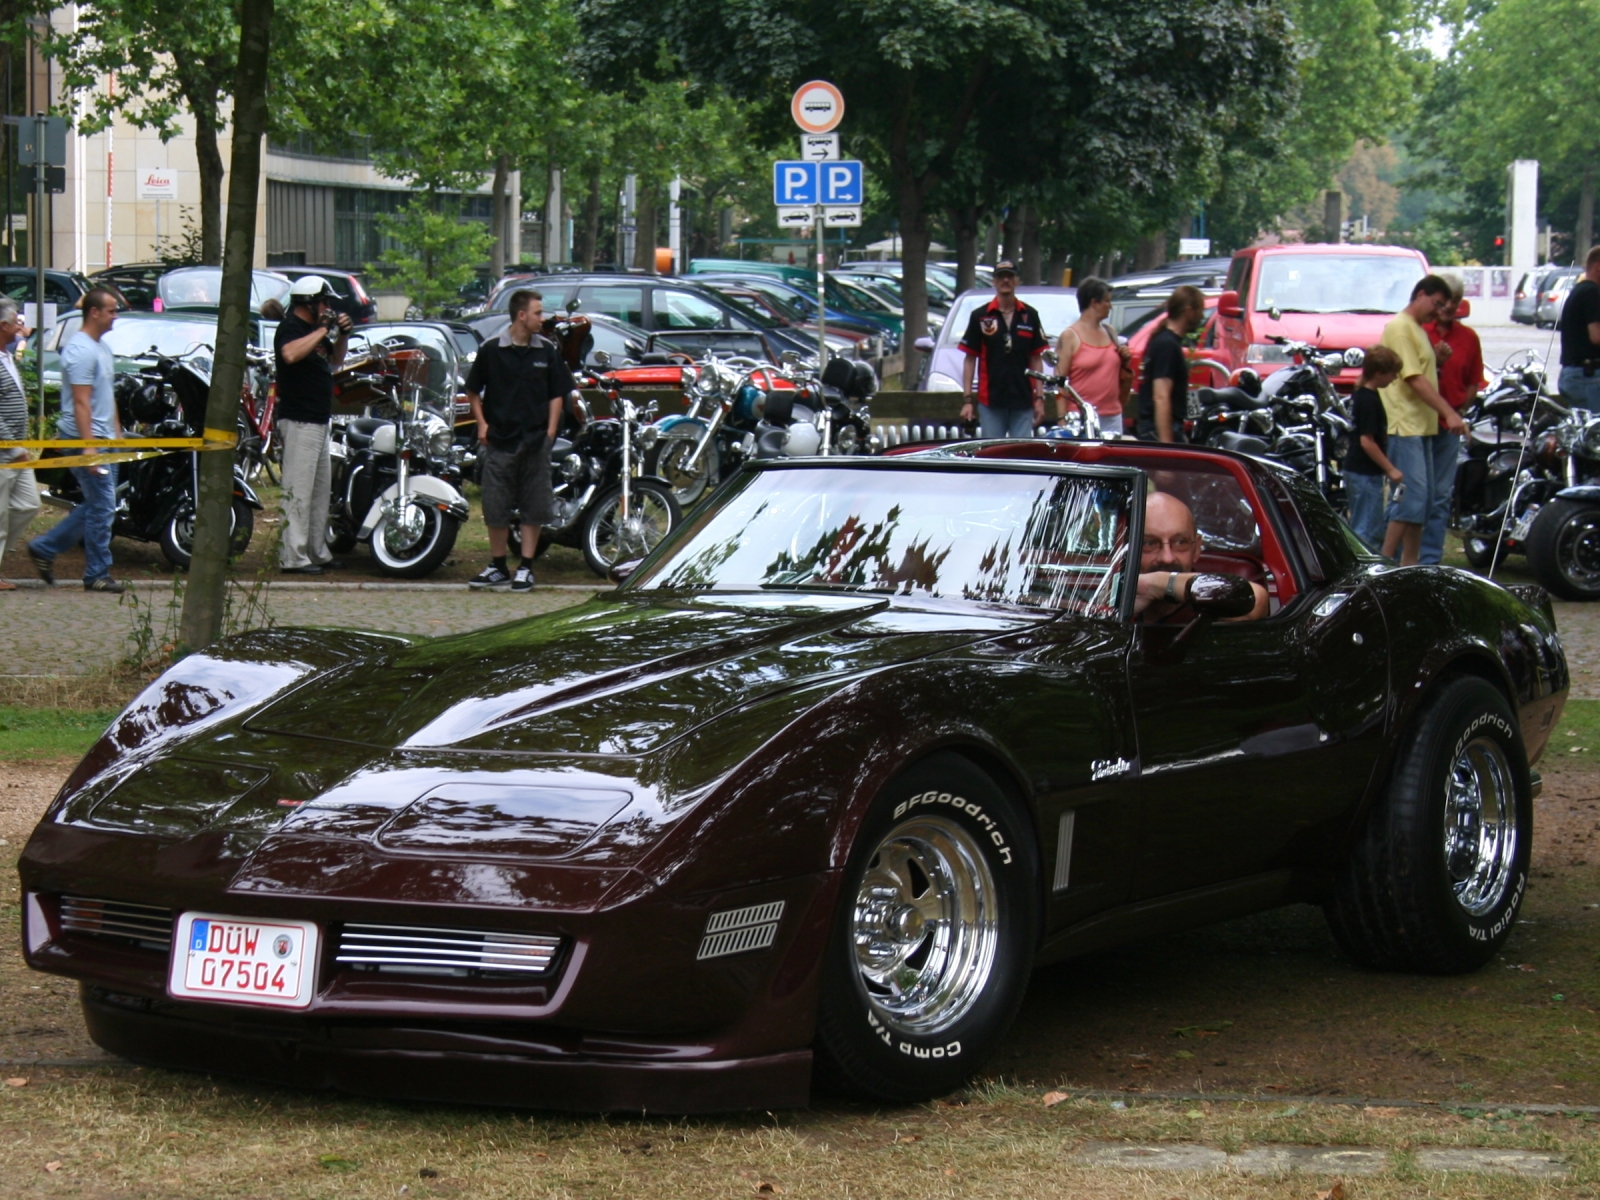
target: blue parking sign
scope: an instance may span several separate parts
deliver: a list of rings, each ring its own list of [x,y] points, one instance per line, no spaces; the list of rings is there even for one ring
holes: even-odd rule
[[[818,203],[818,184],[817,163],[808,161],[775,161],[773,170],[774,190],[774,203],[779,206],[810,206]]]
[[[818,161],[820,203],[824,205],[860,205],[864,202],[862,162],[850,160]]]
[[[774,202],[778,207],[825,205],[858,206],[864,203],[863,168],[862,162],[850,160],[806,161],[775,161],[773,170]]]

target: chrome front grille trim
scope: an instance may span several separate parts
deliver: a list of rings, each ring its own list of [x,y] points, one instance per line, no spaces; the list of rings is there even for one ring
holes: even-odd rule
[[[474,971],[492,973],[543,974],[550,970],[562,943],[558,936],[356,923],[346,923],[341,930],[335,961],[342,964],[381,970],[427,973]]]
[[[60,900],[60,921],[64,931],[132,942],[165,951],[170,949],[173,915],[170,910],[157,906],[97,898],[63,895]]]

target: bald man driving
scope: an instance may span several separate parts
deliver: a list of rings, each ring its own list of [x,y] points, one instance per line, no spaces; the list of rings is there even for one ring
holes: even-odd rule
[[[1187,609],[1190,585],[1198,573],[1194,570],[1204,547],[1193,514],[1187,505],[1170,494],[1157,492],[1149,495],[1146,501],[1141,563],[1135,599],[1136,619],[1145,623],[1159,623],[1177,618],[1182,621],[1181,610]],[[1268,613],[1268,594],[1262,585],[1250,582],[1257,603],[1248,615],[1232,620],[1249,621],[1260,619]]]

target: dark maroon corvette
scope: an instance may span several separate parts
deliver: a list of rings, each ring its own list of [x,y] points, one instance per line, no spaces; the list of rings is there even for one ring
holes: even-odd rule
[[[818,1075],[890,1100],[938,1095],[980,1068],[1017,1009],[1034,966],[1128,939],[1291,902],[1319,903],[1348,954],[1373,967],[1450,973],[1482,965],[1507,936],[1526,887],[1536,760],[1565,699],[1569,675],[1548,603],[1539,589],[1506,589],[1451,568],[1392,569],[1363,552],[1311,485],[1270,465],[1225,453],[1136,444],[988,443],[892,458],[751,465],[697,510],[619,589],[571,610],[436,641],[302,629],[245,634],[180,662],[127,709],[71,776],[21,858],[28,963],[79,979],[89,1031],[107,1050],[143,1062],[374,1094],[590,1110],[697,1111],[804,1104]],[[1193,509],[1205,542],[1192,622],[1145,626],[1132,620],[1147,491],[1175,493]],[[1270,615],[1233,624],[1241,576],[1268,589]]]

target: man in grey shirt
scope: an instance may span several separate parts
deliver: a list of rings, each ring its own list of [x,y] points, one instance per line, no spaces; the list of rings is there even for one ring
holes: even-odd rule
[[[20,545],[22,535],[39,510],[40,502],[34,473],[29,467],[13,465],[30,460],[28,452],[22,449],[0,450],[0,465],[0,475],[0,560],[12,544]],[[15,299],[0,295],[0,440],[26,440],[29,433],[25,387],[9,347],[25,330]],[[15,590],[16,585],[0,578],[0,590]]]
[[[61,351],[62,409],[56,432],[61,439],[122,437],[114,397],[114,356],[100,338],[113,326],[117,309],[116,295],[104,288],[94,288],[82,299],[83,325]],[[70,468],[84,498],[53,528],[29,544],[28,551],[35,568],[47,584],[54,584],[53,559],[81,541],[85,551],[84,589],[91,591],[121,594],[124,585],[112,578],[110,543],[115,512],[116,464]]]

